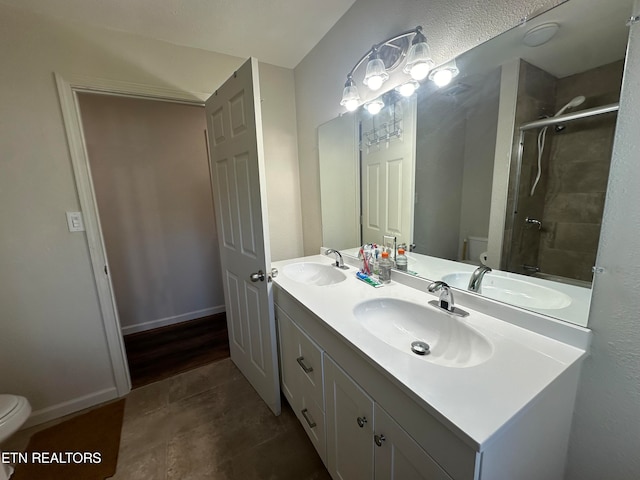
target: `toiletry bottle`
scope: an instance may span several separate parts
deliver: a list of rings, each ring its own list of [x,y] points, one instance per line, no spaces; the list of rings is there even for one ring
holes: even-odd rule
[[[405,251],[403,248],[399,248],[397,252],[398,252],[396,259],[396,268],[400,271],[407,271],[408,260],[406,254],[405,256]]]
[[[388,252],[384,251],[382,253],[382,257],[378,263],[379,275],[379,281],[382,283],[390,283],[391,277],[391,270],[392,264],[389,258]]]

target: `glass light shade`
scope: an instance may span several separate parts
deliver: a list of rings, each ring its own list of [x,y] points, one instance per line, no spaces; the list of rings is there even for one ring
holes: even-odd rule
[[[447,85],[451,82],[453,78],[459,74],[459,71],[456,65],[455,60],[452,61],[445,64],[441,67],[431,73],[429,77],[438,87],[442,87]]]
[[[365,104],[366,111],[367,110],[371,115],[375,115],[379,113],[384,107],[384,103],[381,99],[377,99]]]
[[[396,86],[396,91],[401,95],[405,97],[410,97],[420,86],[418,82],[414,80],[405,83],[397,87]]]
[[[367,64],[365,76],[363,82],[364,84],[374,91],[379,89],[382,85],[389,77],[383,61],[376,56],[372,57]]]
[[[359,104],[360,99],[356,85],[351,85],[347,84],[343,91],[342,99],[340,105],[344,106],[348,111],[352,111],[356,110]]]
[[[435,64],[432,60],[429,47],[425,40],[417,43],[412,44],[408,53],[404,69],[402,70],[406,73],[410,74],[413,79],[417,80],[421,80],[427,77],[428,74]]]

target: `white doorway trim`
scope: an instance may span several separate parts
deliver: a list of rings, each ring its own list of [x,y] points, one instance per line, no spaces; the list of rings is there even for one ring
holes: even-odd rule
[[[111,279],[106,273],[108,268],[105,245],[99,220],[99,216],[82,126],[77,94],[81,92],[140,97],[157,100],[199,105],[204,105],[204,101],[211,93],[199,92],[188,92],[155,86],[77,75],[63,75],[54,72],[64,123],[80,206],[83,214],[87,240],[99,304],[117,392],[118,396],[125,396],[131,389],[131,383],[122,333]]]

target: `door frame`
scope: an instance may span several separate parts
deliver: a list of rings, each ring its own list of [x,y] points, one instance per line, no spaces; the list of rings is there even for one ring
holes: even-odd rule
[[[82,92],[108,95],[133,97],[202,106],[210,94],[205,92],[183,91],[162,87],[80,75],[63,75],[54,71],[55,78],[80,207],[83,216],[86,236],[103,326],[117,393],[120,398],[131,391],[131,383],[123,337],[112,282],[108,273],[108,260],[106,255],[105,244],[99,219],[98,208],[91,173],[77,94]]]

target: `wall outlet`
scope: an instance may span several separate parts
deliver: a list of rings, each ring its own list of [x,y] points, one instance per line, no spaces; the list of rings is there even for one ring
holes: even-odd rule
[[[81,212],[66,212],[68,228],[70,232],[76,232],[85,231],[84,223]]]

